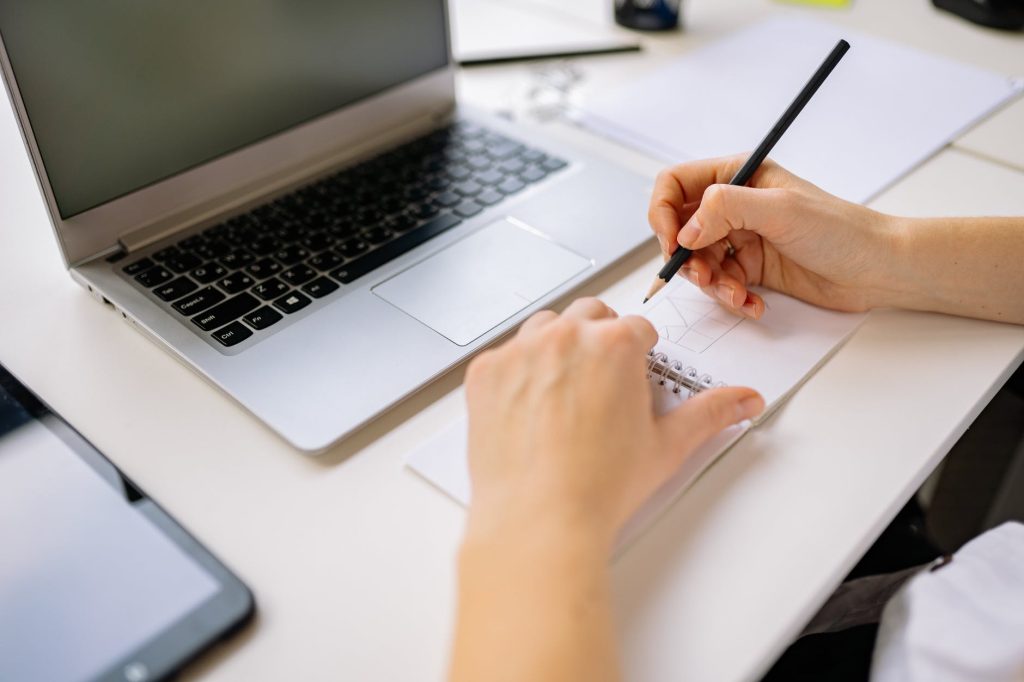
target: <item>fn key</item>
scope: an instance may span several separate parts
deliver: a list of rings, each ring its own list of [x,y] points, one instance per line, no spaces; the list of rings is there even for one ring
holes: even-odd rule
[[[223,345],[229,347],[238,344],[251,336],[252,332],[240,322],[236,321],[218,330],[212,334],[213,338]]]

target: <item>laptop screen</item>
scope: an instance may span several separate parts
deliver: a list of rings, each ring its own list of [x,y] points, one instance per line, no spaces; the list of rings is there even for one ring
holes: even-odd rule
[[[444,66],[448,60],[444,0],[237,0],[158,2],[43,0],[0,0],[0,30],[61,216],[66,218]]]

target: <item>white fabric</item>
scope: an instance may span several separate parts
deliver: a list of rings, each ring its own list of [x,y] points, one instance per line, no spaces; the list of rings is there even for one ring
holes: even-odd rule
[[[978,537],[964,546],[948,564],[936,570],[923,572],[908,582],[884,608],[873,658],[871,678],[873,682],[906,681],[1024,681],[1024,525],[1010,521]]]

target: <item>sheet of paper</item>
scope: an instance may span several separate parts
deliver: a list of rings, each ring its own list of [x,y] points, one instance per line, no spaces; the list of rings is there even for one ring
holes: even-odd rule
[[[852,47],[773,151],[770,157],[826,190],[851,201],[866,202],[1015,95],[1022,87],[1021,81],[826,23],[798,16],[784,16],[763,22],[680,59],[624,88],[606,92],[584,103],[578,117],[584,125],[671,163],[751,151],[774,124],[838,40],[845,37]]]
[[[468,506],[471,498],[470,477],[467,456],[467,421],[463,417],[416,450],[407,458],[407,464],[410,468],[463,506]],[[707,442],[688,458],[678,472],[655,493],[627,523],[620,533],[615,552],[621,552],[658,518],[708,467],[745,433],[750,424],[742,424],[726,429]]]
[[[612,28],[583,21],[576,17],[560,13],[557,8],[522,0],[454,0],[450,5],[452,31],[453,53],[460,63],[480,62],[618,50],[638,49],[639,43],[633,38]]]
[[[766,302],[766,313],[757,321],[738,317],[722,308],[685,279],[677,277],[646,305],[636,311],[623,311],[643,314],[653,323],[661,337],[655,349],[686,367],[693,367],[701,374],[709,374],[716,382],[754,387],[763,395],[770,411],[833,353],[862,322],[866,315],[843,313],[826,310],[773,291],[757,290]]]
[[[767,415],[836,351],[861,323],[866,315],[838,313],[819,308],[774,292],[760,291],[766,302],[766,314],[757,322],[731,315],[684,279],[676,278],[644,307],[619,313],[639,313],[650,319],[661,336],[655,350],[680,363],[680,368],[692,367],[726,384],[752,386],[761,392],[768,404]],[[471,488],[467,457],[467,420],[461,419],[409,455],[408,466],[464,506],[470,502]],[[629,544],[750,427],[748,423],[725,430],[694,453],[677,473],[632,518],[620,534],[618,550]],[[687,394],[673,394],[671,385],[660,385],[656,377],[651,380],[656,409],[660,414],[681,404]]]

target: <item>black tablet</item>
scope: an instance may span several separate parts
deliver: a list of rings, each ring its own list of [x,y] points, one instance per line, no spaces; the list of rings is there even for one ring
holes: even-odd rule
[[[214,642],[239,628],[251,615],[255,606],[250,592],[229,570],[121,473],[109,461],[0,366],[0,680],[112,680],[146,682],[167,676]]]

